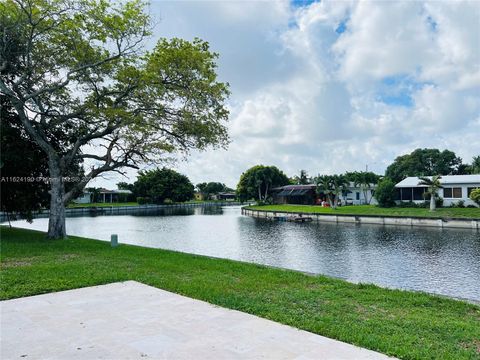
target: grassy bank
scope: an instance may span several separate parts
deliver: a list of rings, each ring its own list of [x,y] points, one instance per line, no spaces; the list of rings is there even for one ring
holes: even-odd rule
[[[401,208],[397,207],[389,208],[382,208],[372,205],[355,205],[339,207],[335,210],[327,207],[302,205],[293,205],[288,204],[284,205],[276,205],[254,206],[248,207],[249,209],[284,212],[297,212],[317,214],[361,215],[399,216],[404,217],[427,217],[450,218],[480,218],[480,208],[439,208],[432,212],[425,208]]]
[[[322,276],[309,276],[298,272],[274,269],[252,264],[216,259],[169,251],[122,245],[114,249],[104,242],[75,237],[64,240],[46,240],[43,233],[33,231],[1,227],[1,268],[0,299],[6,299],[127,280],[133,280],[226,307],[242,311],[405,359],[469,359],[480,358],[480,307],[461,302],[420,293],[384,289],[371,285],[358,285]]]

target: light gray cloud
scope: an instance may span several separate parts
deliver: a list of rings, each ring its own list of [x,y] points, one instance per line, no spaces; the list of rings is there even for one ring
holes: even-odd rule
[[[312,174],[331,173],[368,168],[381,173],[396,156],[423,147],[449,148],[468,161],[480,152],[480,2],[373,2],[323,1],[296,9],[287,2],[193,1],[153,1],[151,13],[159,20],[154,36],[191,38],[199,37],[210,42],[212,49],[220,54],[219,73],[222,80],[230,82],[232,87],[230,129],[233,142],[227,151],[194,152],[190,158],[175,165],[178,170],[188,175],[194,183],[205,181],[221,181],[235,187],[241,172],[258,163],[277,165],[291,176],[304,168]]]

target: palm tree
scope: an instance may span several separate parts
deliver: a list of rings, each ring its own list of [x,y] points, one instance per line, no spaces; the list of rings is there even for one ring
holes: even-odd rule
[[[317,187],[317,193],[324,193],[327,198],[331,208],[336,209],[338,200],[342,191],[348,188],[348,181],[344,175],[331,175],[333,176],[326,175],[322,175],[324,176],[319,176],[315,179]]]
[[[348,190],[349,181],[347,179],[345,175],[332,175],[331,180],[332,186],[335,197],[335,201],[334,208],[336,208],[337,203],[340,199],[340,195]]]
[[[478,156],[473,157],[472,161],[471,170],[471,174],[480,174],[480,155]]]
[[[355,172],[351,175],[353,175],[353,181],[355,186],[359,186],[361,191],[362,191],[364,196],[364,200],[366,204],[371,204],[373,186],[377,184],[380,178],[381,177],[372,172]],[[368,197],[369,190],[371,195]]]
[[[430,178],[431,177],[419,177],[420,181],[418,185],[424,185],[428,187],[427,194],[430,194],[431,198],[430,199],[430,211],[435,211],[436,207],[436,199],[437,193],[439,188],[442,188],[440,180],[442,176],[438,175],[437,175]]]
[[[317,194],[321,193],[325,194],[330,205],[330,207],[334,208],[334,200],[333,202],[334,194],[332,182],[332,177],[328,175],[320,175],[315,178],[316,188]]]

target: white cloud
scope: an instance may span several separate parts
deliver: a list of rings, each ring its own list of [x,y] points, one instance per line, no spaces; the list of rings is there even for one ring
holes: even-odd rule
[[[480,2],[437,2],[323,1],[300,8],[291,7],[287,1],[152,2],[151,11],[160,20],[156,36],[192,38],[197,36],[210,42],[212,49],[220,54],[219,71],[222,80],[230,82],[232,87],[230,131],[233,141],[227,151],[210,151],[192,154],[188,161],[178,163],[176,167],[197,183],[203,181],[221,181],[235,187],[241,172],[258,163],[277,165],[290,175],[304,168],[312,174],[364,169],[366,165],[380,174],[397,155],[422,147],[449,148],[468,161],[480,151]]]

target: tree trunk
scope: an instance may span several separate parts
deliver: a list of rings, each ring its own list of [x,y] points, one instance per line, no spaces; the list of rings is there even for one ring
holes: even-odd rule
[[[369,200],[368,195],[368,191],[369,189],[368,188],[364,190],[365,203],[368,205],[370,205],[371,197]]]
[[[436,193],[432,192],[430,202],[430,211],[435,211],[436,207],[435,194]]]
[[[334,209],[336,209],[336,207],[334,203],[334,199],[333,201],[332,196],[330,193],[327,197],[331,208]]]
[[[47,237],[51,239],[60,239],[66,237],[65,210],[64,200],[65,190],[61,172],[60,166],[50,159],[49,166],[51,181],[50,198],[50,209],[48,229]]]

